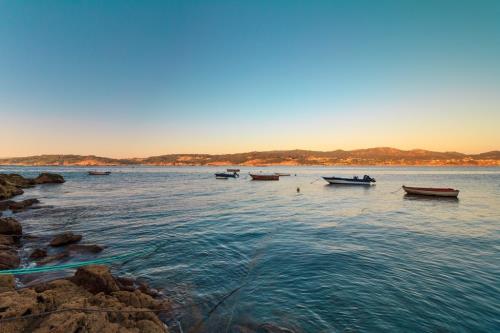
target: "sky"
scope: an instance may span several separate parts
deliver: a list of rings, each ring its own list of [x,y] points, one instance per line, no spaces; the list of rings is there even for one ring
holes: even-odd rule
[[[500,149],[500,1],[421,0],[367,1],[360,0],[298,1],[291,0],[241,1],[124,1],[28,1],[0,0],[0,157],[46,154],[92,154],[111,157],[140,157],[173,153],[229,153],[259,150],[295,149],[328,150],[387,146],[405,149],[422,149],[476,153]]]

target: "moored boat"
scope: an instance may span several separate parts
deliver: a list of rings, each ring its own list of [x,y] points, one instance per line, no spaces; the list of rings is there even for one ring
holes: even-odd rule
[[[226,169],[227,172],[231,172],[236,173],[240,172],[240,169]]]
[[[275,175],[282,176],[291,176],[291,174],[287,173],[274,173]]]
[[[216,179],[227,180],[228,178],[229,177],[217,176],[216,175]]]
[[[215,176],[218,177],[222,177],[229,178],[229,177],[233,178],[237,178],[239,177],[238,173],[235,172],[231,173],[225,172],[221,172],[219,173],[215,173]]]
[[[100,175],[109,175],[112,173],[109,171],[103,171],[105,172],[97,171],[89,171],[88,174],[91,175],[95,176]]]
[[[364,175],[363,178],[358,178],[360,177],[355,176],[352,178],[330,177],[321,177],[326,181],[331,184],[335,184],[354,185],[371,185],[375,183],[376,181],[375,179],[367,175]]]
[[[433,188],[413,187],[404,186],[404,185],[401,187],[404,189],[407,194],[414,195],[436,196],[443,197],[457,197],[459,193],[459,190],[454,189],[450,188]]]
[[[251,175],[252,180],[267,181],[275,181],[279,180],[279,175],[273,174],[255,174],[249,173],[250,177]]]

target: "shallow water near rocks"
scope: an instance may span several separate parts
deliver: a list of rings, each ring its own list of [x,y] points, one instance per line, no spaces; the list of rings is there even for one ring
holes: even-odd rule
[[[88,176],[86,171],[96,169],[73,167],[0,167],[0,172],[15,172],[29,177],[45,171],[62,173],[68,182],[61,185],[45,185],[27,190],[15,200],[36,197],[47,207],[16,214],[26,233],[40,236],[42,240],[57,232],[71,231],[84,234],[83,243],[105,245],[106,249],[100,254],[70,259],[75,260],[104,257],[143,249],[151,245],[158,245],[157,251],[142,258],[112,266],[116,273],[142,278],[181,304],[198,304],[179,312],[178,319],[185,328],[204,317],[223,296],[242,285],[204,322],[203,331],[236,332],[265,323],[271,323],[301,332],[395,332],[408,331],[431,332],[500,332],[500,168],[410,168],[388,167],[354,168],[326,167],[289,167],[243,168],[240,179],[216,180],[213,173],[224,168],[202,167],[112,167],[110,176]],[[398,188],[402,185],[452,187],[461,189],[458,201],[408,197]],[[329,186],[317,177],[336,175],[350,176],[368,174],[377,179],[377,185],[369,187]],[[277,182],[251,182],[247,174],[250,169],[291,173],[292,177],[283,177]]]

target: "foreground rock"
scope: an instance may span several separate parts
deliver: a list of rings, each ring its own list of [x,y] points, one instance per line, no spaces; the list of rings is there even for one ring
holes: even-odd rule
[[[7,269],[11,269],[19,267],[20,263],[20,259],[19,257],[16,249],[12,247],[8,247],[0,246],[0,270]]]
[[[64,232],[66,233],[59,234],[54,237],[50,242],[50,246],[57,247],[69,244],[78,242],[82,239],[82,235],[76,234],[71,233],[73,232]]]
[[[22,227],[20,223],[15,219],[10,217],[5,217],[7,218],[0,218],[0,234],[14,236],[22,236]]]
[[[146,312],[151,309],[160,312],[169,312],[172,308],[169,301],[155,299],[137,290],[129,291],[120,289],[119,285],[105,266],[89,266],[77,270],[74,277],[70,279],[57,280],[34,287],[16,291],[12,289],[12,281],[8,280],[4,282],[0,280],[5,286],[0,294],[0,303],[2,307],[0,314],[0,320],[15,317],[25,319],[1,323],[2,332],[20,333],[25,332],[47,333],[52,332],[58,333],[75,332],[104,332],[145,333],[168,332],[167,328],[160,320],[155,312]],[[27,316],[55,310],[64,311],[35,317]],[[114,311],[99,312],[100,308]],[[82,307],[93,311],[81,311]],[[97,283],[97,289],[93,283]]]

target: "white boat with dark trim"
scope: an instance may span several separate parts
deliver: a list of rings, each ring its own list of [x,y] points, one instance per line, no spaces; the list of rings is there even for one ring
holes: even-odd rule
[[[364,175],[363,178],[358,178],[360,177],[355,176],[352,178],[330,177],[321,177],[324,179],[329,183],[332,184],[354,185],[373,185],[376,181],[375,179],[367,175]]]
[[[436,196],[443,197],[457,197],[459,193],[459,190],[454,189],[450,188],[431,188],[413,187],[403,186],[402,187],[408,195],[414,195]]]

